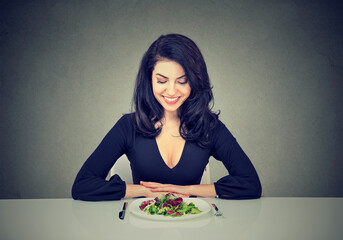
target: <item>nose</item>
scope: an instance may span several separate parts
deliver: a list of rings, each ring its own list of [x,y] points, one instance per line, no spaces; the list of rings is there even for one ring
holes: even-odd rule
[[[170,83],[170,81],[167,87],[166,92],[169,96],[172,96],[177,92],[176,87],[174,83]]]

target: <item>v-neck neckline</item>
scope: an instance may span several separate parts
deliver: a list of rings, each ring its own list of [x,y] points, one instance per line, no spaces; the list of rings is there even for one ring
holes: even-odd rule
[[[183,157],[187,143],[187,141],[186,139],[182,150],[181,155],[178,161],[174,167],[170,168],[167,164],[163,158],[158,145],[156,138],[152,138],[154,139],[154,144],[155,142],[156,149],[160,158],[161,161],[162,159],[163,164],[170,170],[172,170],[176,168],[180,163]]]

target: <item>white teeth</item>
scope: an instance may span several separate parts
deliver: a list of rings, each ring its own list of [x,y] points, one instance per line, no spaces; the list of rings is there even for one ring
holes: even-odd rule
[[[174,101],[178,99],[178,97],[174,98],[170,98],[166,97],[164,98],[167,99],[169,101]]]

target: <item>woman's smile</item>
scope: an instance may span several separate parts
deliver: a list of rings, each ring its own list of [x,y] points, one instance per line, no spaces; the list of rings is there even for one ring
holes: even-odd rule
[[[167,104],[174,104],[178,102],[178,100],[182,97],[176,97],[172,98],[168,97],[162,95],[162,96]]]

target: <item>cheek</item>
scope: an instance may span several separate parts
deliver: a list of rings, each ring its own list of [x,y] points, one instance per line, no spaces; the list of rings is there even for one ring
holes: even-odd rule
[[[188,87],[183,90],[183,94],[188,97],[189,96],[191,92],[191,88],[189,87]]]
[[[153,85],[153,91],[154,95],[162,93],[163,89],[162,90],[161,86],[154,84]]]

